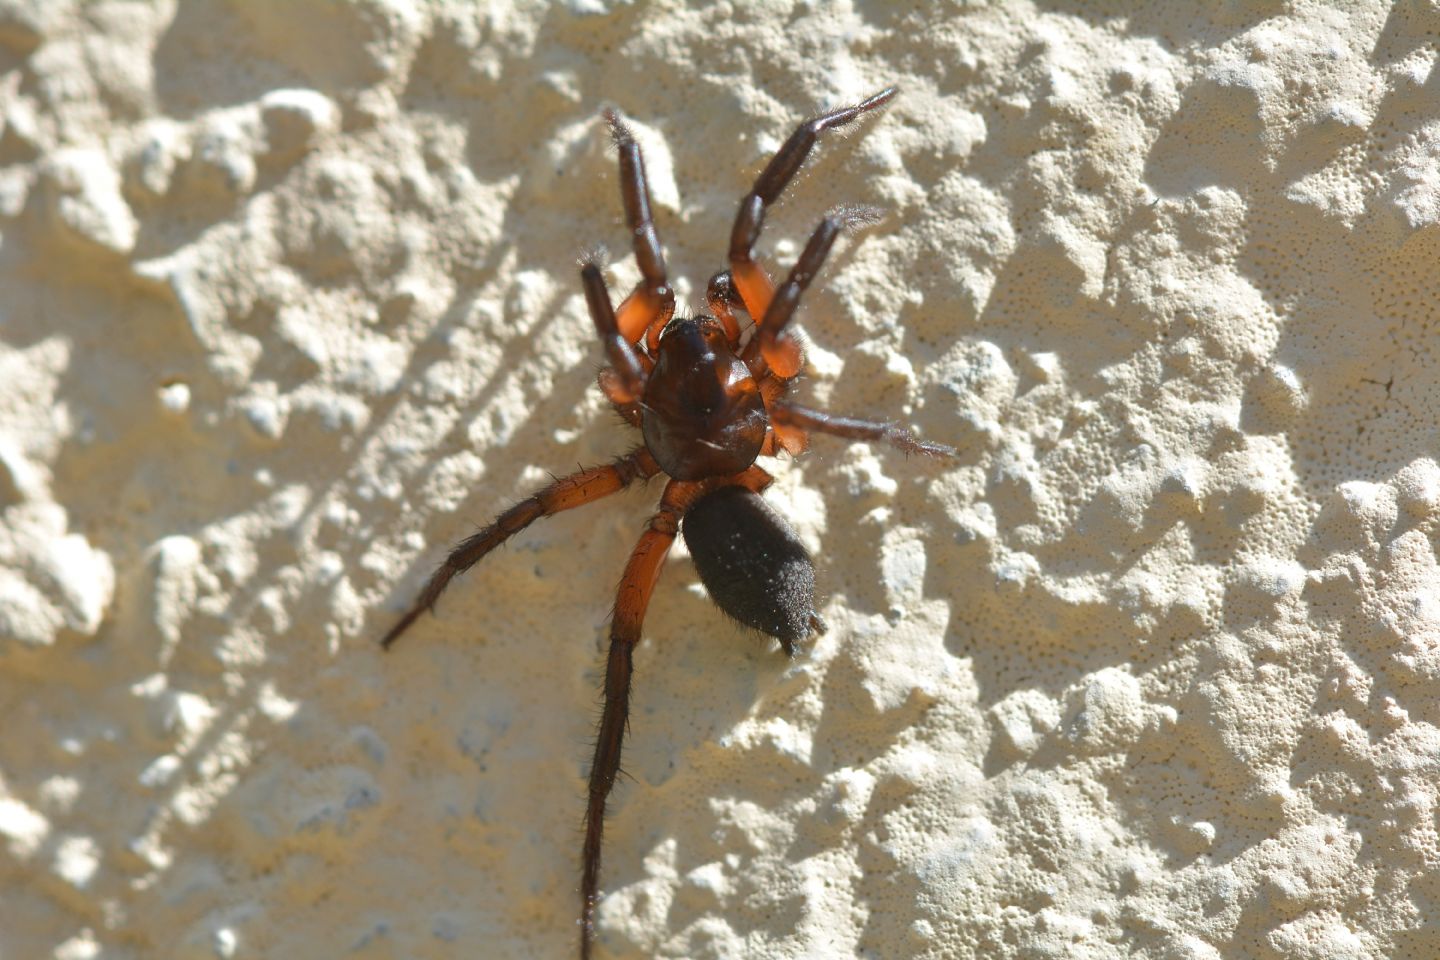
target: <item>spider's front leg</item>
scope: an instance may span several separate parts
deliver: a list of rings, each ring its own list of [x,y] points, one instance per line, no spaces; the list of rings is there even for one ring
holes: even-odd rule
[[[606,109],[603,114],[618,152],[622,201],[631,235],[634,254],[641,276],[641,281],[616,311],[619,331],[629,343],[636,344],[645,335],[652,355],[661,329],[674,313],[675,301],[673,289],[669,286],[663,254],[653,218],[642,153],[631,132],[614,109]]]
[[[598,897],[605,805],[619,770],[622,745],[627,726],[633,651],[640,639],[643,620],[662,565],[674,541],[685,510],[701,489],[701,485],[672,480],[667,484],[659,508],[631,554],[620,583],[611,624],[611,635],[604,687],[604,704],[590,773],[582,853],[581,960],[590,958],[594,931],[594,912]]]
[[[641,448],[607,465],[590,468],[559,479],[505,511],[489,525],[458,544],[429,580],[414,603],[380,642],[388,649],[423,612],[431,610],[453,578],[467,570],[495,548],[539,518],[588,504],[623,489],[638,478],[649,478],[659,472],[659,466],[647,450]]]
[[[729,254],[732,276],[752,318],[759,319],[767,313],[774,290],[769,279],[754,258],[754,248],[763,227],[766,208],[775,202],[798,171],[823,132],[849,124],[865,113],[882,106],[896,95],[897,88],[889,87],[855,105],[835,110],[807,121],[798,127],[776,153],[756,180],[751,190],[742,201],[732,231]]]
[[[784,336],[784,331],[790,322],[803,294],[823,265],[840,233],[876,223],[883,214],[878,208],[862,206],[847,206],[834,209],[817,226],[783,284],[775,291],[761,320],[756,335],[746,347],[742,358],[757,378],[763,378],[767,370],[784,380],[797,375],[803,359],[799,342]]]

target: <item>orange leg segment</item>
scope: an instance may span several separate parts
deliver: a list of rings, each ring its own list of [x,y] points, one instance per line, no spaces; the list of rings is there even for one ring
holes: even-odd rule
[[[774,294],[774,285],[762,267],[751,258],[742,260],[731,259],[731,274],[733,282],[745,305],[746,310],[757,322],[764,316]]]
[[[641,286],[628,295],[616,312],[617,324],[620,334],[631,344],[639,343],[651,326],[658,324],[661,328],[674,313],[675,306],[673,294],[660,296]]]
[[[618,153],[621,191],[627,224],[631,232],[633,250],[642,278],[638,286],[622,303],[616,314],[619,332],[629,344],[638,343],[647,330],[662,318],[667,320],[674,310],[674,294],[668,282],[662,250],[653,218],[642,153],[633,136],[616,111],[608,109],[603,113]]]
[[[732,230],[729,257],[733,280],[752,318],[760,322],[770,308],[774,287],[754,258],[754,248],[763,227],[766,209],[777,199],[796,174],[824,131],[850,124],[863,114],[883,106],[896,95],[896,88],[890,87],[855,105],[835,110],[809,120],[799,126],[773,156],[741,203]]]
[[[380,642],[388,649],[423,612],[433,609],[436,602],[453,578],[467,570],[495,548],[539,518],[585,505],[617,492],[639,478],[648,478],[659,472],[659,467],[648,451],[642,448],[607,465],[590,468],[556,480],[551,484],[505,511],[489,525],[458,544],[431,577],[415,602]]]
[[[623,741],[628,725],[628,704],[633,672],[633,651],[640,639],[644,617],[665,559],[673,543],[686,510],[702,496],[718,487],[735,484],[759,493],[774,480],[765,470],[753,465],[738,475],[699,482],[669,481],[662,496],[660,506],[633,551],[621,580],[611,623],[611,637],[604,688],[604,702],[589,780],[582,858],[580,957],[589,960],[593,950],[594,914],[599,897],[599,877],[606,803],[619,771]]]
[[[659,511],[653,516],[632,553],[620,583],[611,624],[611,636],[604,688],[604,704],[590,773],[582,855],[581,914],[581,960],[591,957],[594,929],[594,912],[598,899],[605,806],[620,767],[622,745],[628,722],[628,704],[633,668],[633,650],[640,639],[643,620],[664,561],[674,541],[685,510],[702,489],[702,485],[671,480],[664,491]]]

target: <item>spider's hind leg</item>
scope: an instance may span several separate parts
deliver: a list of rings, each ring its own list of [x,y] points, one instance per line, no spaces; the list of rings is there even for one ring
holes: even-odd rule
[[[594,912],[598,899],[605,806],[619,771],[623,741],[628,724],[628,705],[633,667],[633,651],[640,639],[643,620],[662,565],[674,541],[683,513],[697,490],[696,485],[672,480],[666,487],[659,508],[633,550],[618,588],[610,632],[611,636],[604,685],[604,701],[590,774],[582,851],[581,912],[581,958],[587,960],[591,956],[594,928]]]
[[[659,472],[659,467],[647,450],[642,448],[603,466],[589,468],[559,479],[505,511],[490,524],[458,544],[431,577],[417,599],[380,642],[387,649],[427,610],[431,610],[453,578],[467,570],[495,548],[539,518],[588,504],[622,489],[637,479],[650,477]]]

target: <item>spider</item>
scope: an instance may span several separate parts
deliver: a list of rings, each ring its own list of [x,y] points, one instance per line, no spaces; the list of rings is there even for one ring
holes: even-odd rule
[[[800,300],[842,230],[876,220],[870,208],[839,208],[822,219],[785,281],[777,289],[753,255],[767,209],[782,193],[825,131],[846,125],[889,102],[897,92],[892,86],[856,104],[822,114],[801,124],[773,156],[741,203],[731,234],[728,269],[710,278],[706,296],[709,315],[677,316],[651,207],[641,150],[616,110],[602,113],[618,153],[622,200],[641,280],[616,310],[612,305],[597,255],[583,259],[580,274],[587,306],[609,363],[599,374],[598,385],[623,420],[642,431],[643,444],[613,462],[564,476],[502,513],[491,524],[458,544],[427,582],[417,599],[381,641],[387,649],[435,602],[453,579],[537,519],[588,504],[661,473],[669,475],[656,512],[637,542],[622,575],[612,617],[601,715],[590,773],[581,858],[580,957],[591,957],[605,806],[619,770],[636,646],[650,597],[677,533],[682,533],[702,582],[721,612],[778,640],[786,655],[794,656],[797,643],[825,628],[814,608],[814,566],[805,548],[785,520],[758,496],[773,480],[756,462],[757,456],[804,452],[811,430],[851,439],[885,441],[905,452],[933,456],[954,456],[954,448],[921,440],[894,424],[836,416],[787,402],[786,395],[802,364],[801,344],[785,332]],[[756,322],[742,332],[737,310]]]

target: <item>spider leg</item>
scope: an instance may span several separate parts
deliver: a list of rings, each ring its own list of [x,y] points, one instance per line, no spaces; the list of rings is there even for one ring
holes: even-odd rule
[[[918,439],[908,430],[896,424],[870,421],[840,416],[799,406],[778,400],[769,409],[770,418],[775,426],[822,432],[853,440],[876,440],[885,442],[908,454],[952,458],[958,455],[956,449],[948,445]]]
[[[808,448],[808,435],[800,428],[777,423],[771,415],[769,428],[762,445],[761,455],[776,456],[781,450],[797,457]],[[767,374],[763,360],[756,356],[755,366],[761,369],[760,390],[769,417],[769,411],[789,393],[790,381]]]
[[[775,291],[755,336],[747,346],[742,357],[755,375],[761,376],[767,368],[778,377],[789,379],[798,373],[803,359],[800,343],[784,335],[803,294],[820,269],[840,232],[877,222],[881,212],[871,207],[841,207],[829,213],[817,226],[783,284]]]
[[[581,959],[590,958],[594,928],[594,912],[597,901],[605,804],[619,770],[623,738],[627,728],[633,650],[640,638],[642,622],[663,562],[672,545],[686,507],[703,490],[703,485],[672,480],[667,484],[659,508],[635,546],[620,582],[611,625],[611,636],[604,687],[604,703],[590,772],[582,852]]]
[[[709,483],[690,501],[692,502],[707,493],[712,492],[720,487],[733,485],[743,487],[757,494],[761,493],[774,482],[774,476],[760,466],[753,464],[749,468],[738,474]]]
[[[619,409],[636,404],[643,392],[646,373],[639,354],[633,345],[620,332],[604,279],[598,264],[591,258],[582,263],[581,278],[588,309],[597,332],[607,354],[614,376],[601,378],[599,382],[608,399]]]
[[[751,316],[755,318],[763,317],[768,310],[773,290],[770,280],[753,257],[753,250],[762,230],[766,208],[777,199],[802,165],[821,134],[827,130],[847,125],[863,114],[887,103],[897,92],[896,87],[889,87],[857,104],[832,111],[802,123],[779,149],[756,180],[751,190],[742,201],[732,230],[729,257],[733,278]]]
[[[629,343],[636,344],[652,327],[663,326],[675,310],[674,290],[669,286],[662,250],[653,219],[642,153],[631,132],[615,110],[607,108],[603,114],[618,152],[622,200],[628,226],[631,231],[634,254],[642,279],[617,310],[619,331]]]
[[[459,543],[431,577],[414,603],[382,639],[381,645],[388,649],[424,611],[433,610],[435,603],[454,577],[467,570],[495,548],[539,518],[587,504],[620,490],[639,478],[648,478],[659,472],[659,465],[643,447],[607,465],[589,468],[559,479],[502,513],[491,524]]]
[[[772,419],[769,430],[762,445],[761,456],[778,456],[782,450],[793,457],[805,452],[809,446],[809,436],[805,431],[797,427],[778,423]]]

